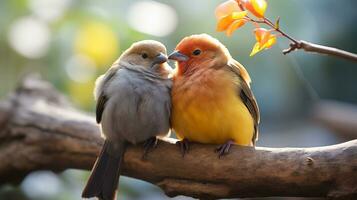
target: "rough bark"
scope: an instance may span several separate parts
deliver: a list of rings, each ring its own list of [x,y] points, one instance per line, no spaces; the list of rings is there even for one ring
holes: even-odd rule
[[[190,151],[183,159],[176,146],[171,140],[160,142],[159,147],[149,154],[146,160],[142,160],[142,154],[143,150],[141,146],[130,146],[125,154],[124,165],[124,175],[148,181],[161,187],[168,196],[185,195],[205,199],[245,197],[288,196],[315,197],[327,197],[331,199],[357,199],[357,140],[331,146],[311,148],[297,148],[233,147],[230,154],[219,160],[214,152],[215,145],[192,144]],[[4,183],[19,180],[28,173],[35,170],[44,169],[59,171],[71,168],[90,170],[99,151],[102,143],[99,130],[93,117],[75,110],[52,86],[45,82],[30,78],[25,80],[19,88],[11,97],[0,104],[0,183]]]

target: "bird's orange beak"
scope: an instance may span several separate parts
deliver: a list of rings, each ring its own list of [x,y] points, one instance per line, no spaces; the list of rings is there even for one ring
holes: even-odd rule
[[[168,58],[171,60],[175,60],[181,62],[187,61],[189,58],[189,57],[183,54],[178,51],[174,51],[174,52],[170,54]]]

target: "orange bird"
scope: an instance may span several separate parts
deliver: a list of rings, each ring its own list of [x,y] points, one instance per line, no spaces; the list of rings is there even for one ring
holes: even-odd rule
[[[248,146],[254,146],[258,137],[258,126],[260,119],[259,109],[255,98],[250,87],[251,78],[245,68],[238,62],[232,58],[226,47],[216,39],[206,34],[194,35],[184,38],[177,46],[175,50],[168,58],[177,61],[177,67],[173,77],[172,98],[172,110],[171,123],[173,129],[180,140],[180,144],[183,155],[188,151],[188,145],[189,141],[213,144],[219,144],[217,151],[220,157],[228,152],[232,144]]]

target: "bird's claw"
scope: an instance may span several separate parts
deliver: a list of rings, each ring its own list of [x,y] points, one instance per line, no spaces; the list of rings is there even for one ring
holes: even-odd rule
[[[144,159],[146,158],[148,153],[149,153],[151,149],[155,149],[158,145],[159,140],[155,137],[152,137],[148,139],[144,142],[144,152],[142,158]]]
[[[177,146],[178,144],[183,158],[187,152],[188,154],[189,148],[189,141],[186,139],[181,140],[183,141],[177,141],[176,144]]]
[[[234,143],[234,141],[232,140],[227,141],[225,144],[223,144],[221,145],[215,149],[215,152],[218,153],[218,157],[220,158],[225,155],[228,154],[231,147]]]

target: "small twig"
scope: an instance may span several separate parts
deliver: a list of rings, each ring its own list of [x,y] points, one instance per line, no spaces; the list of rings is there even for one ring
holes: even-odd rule
[[[284,56],[285,55],[293,51],[300,49],[302,49],[307,52],[313,52],[342,58],[357,62],[357,54],[331,47],[316,44],[309,42],[308,42],[301,40],[300,41],[295,39],[283,31],[278,27],[276,27],[272,21],[265,17],[261,20],[257,20],[252,18],[246,15],[245,19],[252,22],[260,24],[265,24],[273,29],[277,32],[282,36],[290,40],[291,42],[289,46],[291,46],[283,51]]]
[[[302,47],[298,45],[300,44],[298,43],[290,43],[289,47],[290,46],[288,49],[284,49],[283,52],[284,56],[285,55],[297,49],[299,49]]]
[[[335,48],[321,45],[316,44],[300,40],[298,43],[291,43],[289,49],[283,50],[283,54],[285,55],[297,49],[302,49],[307,52],[312,52],[339,57],[353,61],[357,62],[357,54],[352,53],[350,52]]]
[[[295,39],[290,36],[284,32],[279,28],[275,27],[274,23],[269,20],[269,19],[264,17],[264,22],[269,26],[291,41],[295,44],[298,45],[299,42]]]
[[[261,20],[257,20],[250,18],[252,17],[246,16],[245,19],[252,22],[257,23],[263,24],[261,23],[265,24],[265,21]]]
[[[280,33],[280,35],[290,40],[291,42],[288,49],[283,50],[283,54],[285,55],[293,51],[298,49],[302,49],[306,51],[307,52],[312,52],[339,57],[357,62],[357,54],[352,53],[350,52],[335,48],[316,44],[308,42],[301,40],[300,41],[295,39],[283,31],[281,30],[279,26],[275,26],[273,22],[267,18],[265,17],[261,18],[264,20],[258,20],[254,19],[249,16],[245,16],[245,20],[250,21],[257,24],[265,24],[270,27],[275,31],[279,33]],[[242,11],[246,10],[240,1],[237,1],[238,5]],[[277,19],[280,20],[280,17]]]
[[[245,9],[241,2],[239,1],[237,1],[238,5],[243,12]]]
[[[250,18],[252,17],[246,16],[245,19],[255,23],[264,24],[268,25],[270,27],[275,31],[280,33],[283,36],[290,40],[295,44],[296,44],[300,43],[295,39],[290,36],[284,32],[279,28],[276,28],[274,24],[268,19],[266,18],[262,18],[265,20],[257,20]]]

